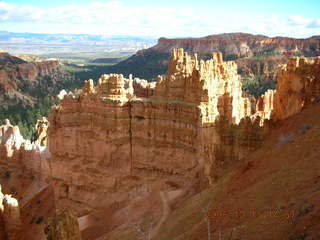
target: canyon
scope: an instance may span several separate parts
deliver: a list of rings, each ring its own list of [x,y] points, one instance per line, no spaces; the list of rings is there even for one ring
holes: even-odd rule
[[[320,36],[315,36],[304,39],[300,39],[284,37],[269,37],[261,35],[255,35],[244,33],[225,33],[223,34],[211,35],[199,38],[180,38],[174,39],[160,38],[155,46],[150,48],[141,50],[131,57],[116,65],[111,67],[110,71],[128,74],[132,73],[136,76],[147,79],[155,78],[158,74],[164,74],[167,68],[171,50],[175,48],[183,48],[190,54],[196,53],[202,58],[210,58],[212,52],[220,52],[224,55],[224,60],[234,60],[238,66],[238,71],[242,78],[252,78],[259,79],[263,82],[276,81],[276,72],[278,64],[285,64],[290,57],[298,56],[315,57],[320,55]]]
[[[94,84],[93,80],[86,81],[83,89],[63,94],[59,105],[53,107],[48,120],[42,119],[37,122],[37,140],[34,144],[22,138],[18,126],[12,126],[9,121],[0,127],[0,173],[3,192],[14,196],[19,204],[20,217],[14,218],[18,227],[15,232],[24,232],[24,236],[4,239],[47,239],[67,239],[139,239],[142,230],[143,234],[149,233],[154,239],[181,239],[181,229],[188,226],[190,239],[204,239],[203,231],[198,228],[202,223],[199,214],[205,206],[200,204],[192,210],[191,205],[197,202],[208,203],[210,199],[226,209],[238,206],[230,192],[239,197],[248,182],[252,184],[246,174],[252,174],[250,168],[257,168],[256,175],[250,176],[258,181],[259,172],[268,171],[268,162],[263,162],[263,154],[273,156],[273,160],[269,159],[271,168],[279,164],[271,144],[280,128],[312,107],[317,109],[320,95],[320,56],[313,59],[302,57],[290,58],[287,64],[281,65],[277,74],[277,88],[266,92],[258,98],[243,92],[241,78],[237,71],[237,64],[233,61],[223,61],[222,53],[214,52],[209,60],[203,60],[196,54],[191,54],[181,49],[172,49],[166,74],[157,77],[156,84],[118,74],[105,74]],[[221,223],[213,222],[225,229],[241,225],[240,221],[231,220]],[[291,143],[290,136],[284,135],[279,144]],[[274,41],[259,35],[259,41],[265,40],[266,45],[272,45]],[[287,225],[295,225],[305,220],[300,218]],[[251,198],[259,199],[259,195],[252,190]],[[290,194],[287,201],[293,201],[298,197]],[[319,226],[320,222],[315,216],[313,226]],[[301,41],[292,41],[291,46],[298,45]],[[195,219],[194,225],[189,225],[189,219]],[[266,232],[260,239],[269,239]],[[64,229],[60,234],[56,232],[57,228]],[[262,171],[256,164],[264,165]],[[255,231],[249,224],[248,231]],[[176,225],[176,230],[167,230]],[[202,48],[196,48],[201,55]],[[317,236],[315,231],[308,233]],[[167,41],[161,39],[164,46]],[[185,212],[178,216],[179,211]]]
[[[1,95],[0,100],[2,107],[14,105],[20,102],[24,105],[33,105],[36,101],[39,94],[39,90],[45,93],[53,93],[55,88],[61,86],[61,83],[65,81],[72,81],[73,77],[69,73],[62,69],[61,65],[58,60],[52,59],[43,59],[37,58],[24,60],[24,59],[11,55],[4,51],[0,51],[0,91]]]

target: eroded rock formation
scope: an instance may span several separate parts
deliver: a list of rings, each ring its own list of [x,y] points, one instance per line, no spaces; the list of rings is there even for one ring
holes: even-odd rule
[[[0,188],[0,239],[7,240],[21,240],[22,234],[22,226],[20,216],[20,211],[18,203],[18,201],[10,195],[5,194],[5,196],[1,191],[1,185]]]
[[[42,119],[38,119],[36,125],[35,124],[36,134],[36,144],[40,145],[41,146],[46,146],[47,144],[47,132],[49,124],[49,123],[46,117],[42,117]]]
[[[294,114],[299,113],[305,104],[312,101],[319,101],[320,91],[320,57],[313,59],[309,59],[302,57],[298,57],[294,58],[291,58],[288,63],[281,68],[278,75],[278,79],[277,90],[276,89],[274,108],[275,108],[274,115],[274,119],[283,119],[288,117]]]
[[[3,156],[12,157],[13,155],[15,150],[19,150],[24,140],[20,133],[19,127],[17,126],[13,126],[11,125],[9,120],[7,119],[6,118],[4,126],[0,126],[0,132],[1,144],[2,148],[0,151]]]
[[[69,201],[76,202],[82,206],[74,206],[78,212],[84,214],[95,206],[106,205],[126,201],[136,191],[152,192],[168,188],[168,183],[186,189],[210,182],[219,176],[218,170],[223,165],[231,165],[244,157],[248,151],[260,143],[259,137],[250,138],[254,134],[260,136],[260,130],[250,133],[245,126],[255,124],[252,101],[241,93],[241,84],[236,65],[232,62],[222,62],[222,54],[214,53],[213,58],[207,61],[199,60],[196,55],[191,57],[181,49],[173,50],[167,74],[158,78],[156,86],[144,85],[145,92],[136,97],[132,78],[126,79],[121,75],[103,75],[95,87],[92,80],[87,81],[81,93],[73,93],[65,95],[60,106],[56,107],[50,117],[49,146],[52,155],[51,168],[53,178],[58,182],[57,197]],[[238,130],[249,135],[250,140],[229,140]],[[232,126],[240,123],[243,122],[234,131]],[[101,202],[104,195],[109,196]]]
[[[10,122],[7,118],[4,125],[0,126],[0,137],[1,141],[0,148],[0,162],[2,166],[6,166],[7,170],[24,169],[30,171],[34,174],[39,176],[43,179],[48,178],[50,173],[49,162],[50,154],[49,149],[45,148],[44,146],[40,146],[40,142],[31,143],[30,140],[25,140],[21,134],[18,126],[14,126],[10,124]],[[41,133],[44,134],[44,132]]]

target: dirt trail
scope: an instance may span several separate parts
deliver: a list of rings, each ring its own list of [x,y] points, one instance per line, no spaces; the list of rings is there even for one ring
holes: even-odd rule
[[[169,216],[170,212],[169,199],[168,201],[167,193],[165,191],[161,191],[160,193],[160,197],[162,202],[162,215],[159,221],[156,226],[152,229],[151,235],[151,239],[155,236],[156,236],[160,228],[167,218]]]

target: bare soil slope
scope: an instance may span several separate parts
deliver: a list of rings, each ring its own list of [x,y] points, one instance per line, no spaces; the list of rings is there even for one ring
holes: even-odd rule
[[[209,204],[210,207],[209,216],[211,221],[212,231],[211,239],[230,239],[263,240],[288,239],[292,240],[305,239],[320,239],[320,164],[319,157],[320,149],[318,145],[320,138],[320,103],[309,106],[300,113],[277,124],[262,148],[248,156],[247,162],[237,169],[224,176],[214,185],[209,189],[188,200],[170,215],[159,231],[156,240],[208,239],[208,234],[204,211]]]

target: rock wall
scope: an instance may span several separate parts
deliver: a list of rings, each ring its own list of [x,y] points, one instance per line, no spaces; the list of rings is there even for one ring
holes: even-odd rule
[[[59,202],[72,201],[77,203],[74,207],[83,214],[95,207],[125,201],[131,198],[133,192],[140,191],[149,192],[167,189],[171,184],[184,189],[214,181],[219,175],[217,170],[223,162],[230,161],[229,166],[242,159],[250,149],[259,144],[259,141],[237,140],[229,142],[225,136],[231,127],[243,121],[239,131],[244,131],[245,126],[253,124],[253,107],[250,98],[242,95],[240,78],[237,74],[237,66],[232,62],[223,62],[221,54],[215,52],[209,61],[198,60],[196,55],[191,57],[181,49],[173,50],[167,74],[158,78],[156,86],[149,85],[144,86],[145,92],[152,92],[151,96],[140,92],[138,97],[135,93],[133,78],[126,79],[121,75],[103,75],[98,82],[98,86],[94,86],[92,81],[87,81],[81,93],[65,95],[60,105],[54,109],[50,117],[49,146],[52,156],[51,165],[52,177],[59,183],[56,190],[58,198],[63,198]],[[223,125],[219,131],[217,122]],[[100,201],[104,195],[109,197]],[[259,135],[260,130],[254,134]],[[215,154],[218,150],[220,155]]]

